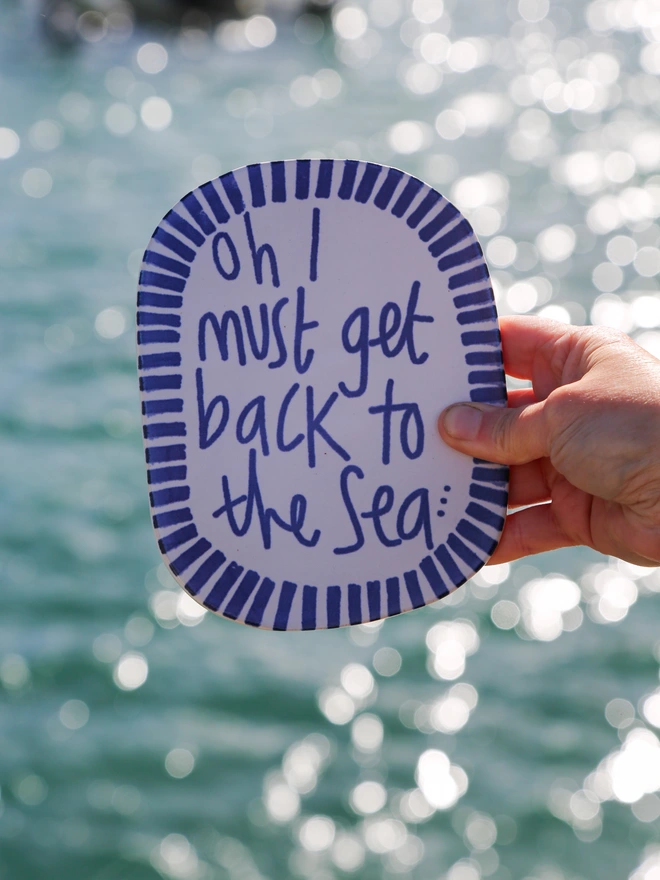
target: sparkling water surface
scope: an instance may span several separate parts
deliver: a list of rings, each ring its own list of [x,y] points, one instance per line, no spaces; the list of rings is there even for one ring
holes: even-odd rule
[[[367,159],[395,165],[434,184],[470,217],[490,262],[499,310],[619,327],[660,355],[660,121],[660,3],[650,0],[552,1],[372,0],[338,5],[328,18],[253,10],[246,20],[210,27],[197,16],[175,33],[134,25],[124,7],[106,4],[77,18],[78,42],[69,48],[44,41],[37,4],[6,1],[0,10],[0,156],[2,304],[0,572],[4,591],[0,635],[0,877],[102,880],[409,877],[415,880],[561,880],[660,877],[660,692],[660,574],[577,549],[486,569],[448,600],[399,618],[342,631],[286,634],[255,631],[203,613],[176,585],[160,561],[150,525],[140,433],[133,329],[136,276],[142,252],[158,220],[187,190],[219,173],[253,161],[307,156]]]

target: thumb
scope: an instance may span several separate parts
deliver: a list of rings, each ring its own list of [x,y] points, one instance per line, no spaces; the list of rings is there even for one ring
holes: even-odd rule
[[[483,404],[463,403],[453,405],[447,408],[440,414],[438,425],[441,436],[448,445],[460,452],[490,461],[505,464],[523,464],[549,455],[549,439],[543,402],[517,408],[503,408]]]

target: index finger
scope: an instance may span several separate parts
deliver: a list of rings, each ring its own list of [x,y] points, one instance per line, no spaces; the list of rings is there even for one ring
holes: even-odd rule
[[[577,328],[557,321],[531,316],[502,316],[499,321],[502,340],[504,366],[506,374],[521,379],[533,379],[540,369],[549,369],[552,356],[556,354],[558,345],[570,348],[574,342]]]

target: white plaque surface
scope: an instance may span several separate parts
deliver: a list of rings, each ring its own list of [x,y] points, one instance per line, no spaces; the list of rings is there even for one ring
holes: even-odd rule
[[[146,461],[153,521],[162,555],[181,586],[208,609],[245,624],[280,630],[332,628],[391,616],[434,601],[460,586],[486,562],[498,543],[506,514],[508,469],[463,456],[442,444],[435,425],[442,407],[463,399],[505,405],[506,394],[497,318],[487,267],[471,227],[455,207],[429,186],[397,169],[351,160],[294,160],[251,165],[209,182],[185,196],[157,227],[143,259],[138,296],[138,355]]]

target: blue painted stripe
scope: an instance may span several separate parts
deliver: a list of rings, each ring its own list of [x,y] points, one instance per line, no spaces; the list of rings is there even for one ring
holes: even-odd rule
[[[426,215],[429,213],[442,197],[441,195],[434,190],[430,190],[421,202],[408,218],[406,222],[410,228],[416,228]]]
[[[469,516],[483,523],[500,533],[504,527],[504,517],[486,507],[482,504],[478,504],[474,501],[470,501],[465,512]]]
[[[302,599],[302,621],[301,625],[303,630],[316,630],[316,615],[317,593],[318,591],[316,586],[304,585]]]
[[[186,455],[186,447],[182,444],[175,446],[152,446],[147,449],[148,454],[147,459],[147,464],[160,464],[171,461],[185,461]],[[161,452],[166,453],[161,456]],[[153,470],[148,473],[154,473]],[[154,482],[152,479],[150,482]]]
[[[193,596],[198,594],[209,580],[224,563],[226,559],[225,555],[220,551],[216,550],[202,564],[197,570],[189,579],[186,586],[187,589]],[[206,552],[211,546],[209,542],[201,539],[207,545],[202,552]],[[193,545],[195,546],[185,553],[190,553],[198,545]]]
[[[420,587],[417,573],[414,569],[410,571],[404,572],[404,579],[408,593],[410,597],[413,608],[417,608],[426,604]]]
[[[210,235],[215,231],[216,227],[192,191],[183,197],[182,201],[191,216],[200,228],[206,235]]]
[[[138,363],[139,369],[145,370],[163,367],[173,367],[180,366],[181,362],[181,356],[179,352],[162,352],[158,353],[141,355],[138,358]]]
[[[169,232],[159,227],[154,232],[153,238],[167,248],[180,257],[188,262],[192,262],[196,256],[196,252]]]
[[[506,508],[508,501],[508,493],[505,491],[473,483],[470,486],[469,493],[470,497],[474,498],[494,504],[501,508]]]
[[[422,241],[429,241],[442,229],[452,222],[459,213],[457,209],[451,204],[448,204],[442,208],[443,209],[418,232],[419,236]],[[430,245],[429,250],[435,246]]]
[[[244,567],[232,560],[226,567],[204,601],[204,605],[212,610],[217,611],[230,590],[243,572]]]
[[[145,439],[157,439],[165,437],[173,437],[186,436],[186,424],[183,422],[159,422],[157,423],[151,423],[143,426],[143,434]]]
[[[480,305],[480,304],[493,302],[493,294],[491,288],[489,287],[474,292],[457,295],[453,300],[455,307],[461,309],[470,306]]]
[[[381,585],[379,580],[374,581],[368,581],[366,585],[367,591],[367,600],[369,612],[369,620],[371,621],[378,620],[381,616]]]
[[[168,294],[157,293],[150,291],[145,291],[139,290],[137,303],[139,307],[171,308],[178,309],[182,307],[183,299],[181,296]]]
[[[488,330],[468,331],[461,334],[461,341],[464,346],[491,344],[498,345],[501,341],[501,337],[499,329]]]
[[[242,194],[233,172],[229,172],[219,178],[227,195],[233,209],[236,214],[240,214],[245,210],[245,206]]]
[[[501,365],[503,362],[501,351],[495,351],[468,352],[465,358],[467,365],[483,365],[496,364]]]
[[[502,482],[507,482],[509,478],[509,471],[508,467],[487,468],[488,467],[475,467],[472,472],[472,479],[476,481],[491,483]]]
[[[468,238],[472,233],[472,229],[467,220],[463,219],[445,234],[441,236],[430,244],[428,249],[432,256],[439,257],[456,245]]]
[[[319,164],[319,172],[315,194],[316,198],[329,198],[331,193],[332,181],[333,174],[334,160],[328,159],[322,159]]]
[[[361,596],[361,585],[353,583],[348,583],[348,613],[350,625],[362,623]]]
[[[229,220],[230,216],[217,190],[212,182],[208,182],[200,187],[200,189],[210,207],[213,214],[218,223],[225,223]]]
[[[442,271],[447,271],[461,265],[465,264],[483,256],[481,248],[478,243],[474,242],[462,249],[451,253],[441,258],[438,262],[438,268]]]
[[[273,161],[271,164],[272,186],[272,201],[276,203],[282,203],[286,202],[286,178],[285,163],[282,161]]]
[[[374,203],[379,209],[384,210],[387,208],[396,189],[400,181],[403,176],[403,172],[397,169],[390,168],[384,181],[374,199]]]
[[[186,263],[173,259],[153,250],[147,250],[144,255],[143,262],[167,270],[184,278],[188,278],[190,274],[190,268]]]
[[[137,332],[137,341],[139,345],[175,343],[180,341],[180,335],[177,331],[171,330],[145,330]]]
[[[140,326],[158,325],[174,327],[180,327],[181,323],[181,318],[179,314],[165,313],[158,313],[137,311],[137,324]]]
[[[296,173],[295,198],[299,200],[305,200],[309,197],[310,187],[310,179],[311,161],[307,159],[302,159],[296,161]]]
[[[466,325],[491,321],[497,319],[497,314],[494,303],[486,307],[459,312],[457,316],[458,323],[462,325]]]
[[[170,290],[181,293],[185,288],[186,280],[182,278],[148,270],[142,270],[139,275],[139,285],[143,286],[154,287],[165,290]]]
[[[354,160],[345,160],[342,178],[338,192],[338,197],[343,200],[349,200],[352,195],[357,173],[358,166],[358,162]]]
[[[475,502],[470,502],[466,510],[466,515],[470,516],[474,519],[492,528],[497,531],[501,531],[504,526],[505,519],[497,513]]]
[[[171,398],[167,400],[159,400],[152,403],[148,401],[142,405],[142,410],[146,416],[150,416],[159,415],[163,413],[178,412],[182,412],[183,408],[183,401],[176,398]],[[177,433],[171,434],[163,433],[161,436],[157,433],[152,437],[150,429],[153,425],[143,427],[143,434],[146,439],[156,439],[160,436],[167,437],[185,437],[185,431],[186,427],[184,422],[167,422],[166,425],[176,425]],[[160,426],[164,423],[156,422],[156,432],[160,431]],[[183,434],[178,433],[183,428]]]
[[[187,549],[168,565],[175,576],[180,575],[202,556],[211,548],[210,542],[204,538],[200,538],[197,542]]]
[[[145,449],[145,459],[148,464],[167,463],[174,461],[181,461],[186,459],[186,444],[173,444],[175,445],[157,446],[150,446]]]
[[[155,508],[175,503],[183,502],[188,500],[190,496],[190,488],[186,485],[156,490],[150,493],[150,503],[151,507]]]
[[[257,627],[261,625],[266,608],[275,587],[275,583],[272,579],[265,577],[258,589],[251,606],[245,617],[245,623],[249,625]]]
[[[295,583],[285,580],[282,585],[277,609],[273,626],[273,630],[283,631],[287,629],[290,612],[294,597],[298,587]]]
[[[327,587],[326,602],[327,628],[336,628],[340,626],[341,598],[341,588],[336,585]]]
[[[424,186],[423,182],[411,176],[407,181],[402,192],[399,196],[392,209],[391,213],[395,216],[400,218],[404,216],[410,205],[420,189]]]
[[[158,541],[161,552],[165,553],[182,545],[192,540],[198,536],[197,527],[193,524],[189,524],[179,529]]]
[[[401,613],[400,594],[399,577],[391,577],[386,580],[387,608],[387,613],[389,617]]]
[[[153,528],[162,529],[192,521],[193,517],[190,508],[179,508],[152,516]]]
[[[428,581],[435,595],[439,598],[448,595],[449,590],[442,578],[431,556],[425,556],[420,563],[420,568]]]
[[[480,264],[454,276],[449,279],[449,289],[453,290],[488,279],[488,270],[484,262]]]
[[[249,569],[243,576],[238,586],[229,600],[223,612],[224,616],[236,620],[239,616],[261,578],[258,572]]]
[[[355,199],[358,203],[367,203],[371,196],[376,183],[383,167],[372,163],[368,163],[365,168],[364,173],[356,190]]]
[[[498,541],[484,532],[472,523],[465,519],[461,519],[455,528],[459,535],[466,540],[489,556],[493,553],[497,546]]]
[[[143,376],[139,378],[139,386],[142,391],[146,393],[163,390],[179,390],[182,386],[182,376],[173,374],[171,375],[161,375]]]
[[[147,480],[149,485],[155,485],[167,482],[177,482],[185,480],[187,475],[187,466],[175,466],[160,468],[152,468],[147,471]],[[158,493],[153,493],[154,497]]]
[[[506,387],[503,385],[499,387],[491,386],[473,389],[470,392],[470,399],[474,402],[488,402],[507,401],[507,396]]]
[[[179,232],[179,233],[199,247],[204,243],[204,236],[189,222],[175,211],[172,210],[165,215],[164,220]]]
[[[142,402],[142,412],[146,417],[167,413],[181,413],[183,410],[183,400],[178,398],[147,401]]]
[[[503,385],[505,382],[505,375],[502,368],[494,369],[470,371],[468,374],[468,383],[472,385],[485,385],[490,384]]]
[[[435,556],[452,583],[456,587],[460,586],[466,582],[467,578],[458,567],[455,561],[443,543],[434,552]]]
[[[261,207],[265,205],[266,201],[262,173],[260,164],[252,164],[247,167],[249,183],[251,192],[252,207]]]
[[[449,546],[474,572],[484,565],[484,559],[478,556],[461,540],[454,533],[450,533],[447,540]]]
[[[494,369],[483,369],[470,371],[468,374],[468,383],[472,385],[494,385],[501,386],[500,391],[505,387],[505,373],[501,366]]]

